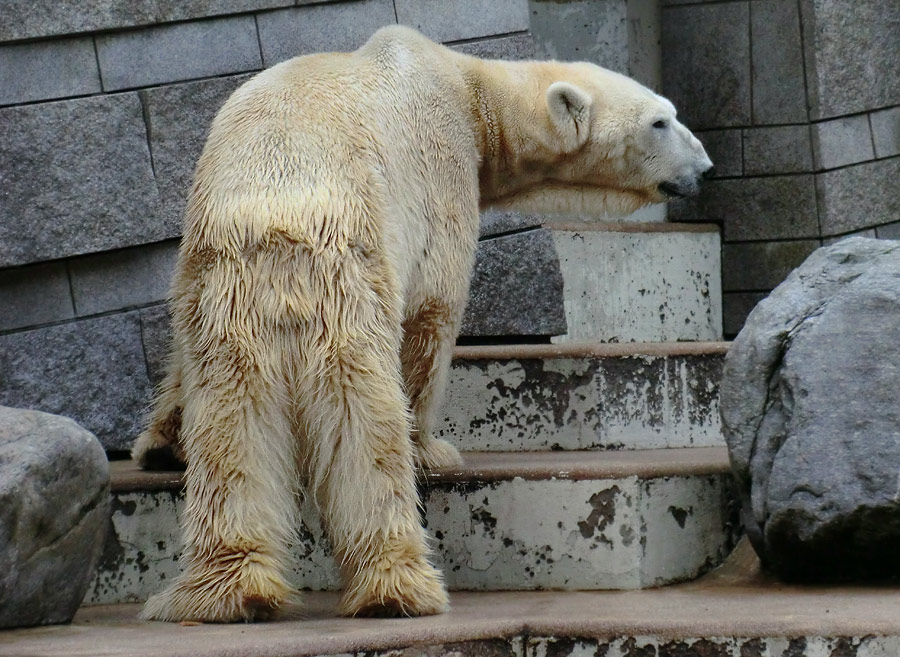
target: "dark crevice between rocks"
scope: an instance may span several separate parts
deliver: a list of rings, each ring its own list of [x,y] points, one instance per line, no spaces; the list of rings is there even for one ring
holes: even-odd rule
[[[142,113],[142,118],[145,125],[146,137],[150,165],[154,179],[154,183],[158,186],[156,170],[152,142],[152,126],[146,90],[140,90],[137,94],[141,105]]]

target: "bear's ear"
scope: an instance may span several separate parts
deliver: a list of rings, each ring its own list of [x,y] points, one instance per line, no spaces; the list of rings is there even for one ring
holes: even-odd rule
[[[571,152],[581,147],[587,140],[590,130],[590,111],[592,100],[589,94],[577,86],[567,82],[559,81],[549,85],[546,96],[549,114],[552,122],[563,139],[566,152]]]

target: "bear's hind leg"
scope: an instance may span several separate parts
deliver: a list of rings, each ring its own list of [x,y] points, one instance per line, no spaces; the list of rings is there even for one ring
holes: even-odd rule
[[[404,338],[401,355],[404,380],[414,418],[415,427],[412,434],[415,451],[414,455],[417,466],[426,469],[444,468],[462,465],[462,459],[457,448],[445,440],[433,437],[432,433],[436,415],[449,371],[452,350],[456,336],[459,312],[436,300],[431,300],[423,304],[403,322]]]
[[[180,438],[182,419],[182,397],[181,380],[182,376],[180,358],[176,348],[171,355],[167,373],[157,391],[147,428],[137,438],[131,450],[131,457],[142,469],[157,470],[183,469],[187,463]]]
[[[217,342],[192,363],[185,362],[184,401],[182,437],[187,455],[185,515],[183,519],[185,550],[182,559],[183,573],[168,589],[148,599],[142,618],[172,621],[188,620],[218,622],[266,620],[295,595],[284,576],[290,565],[289,547],[297,521],[297,449],[288,412],[287,384],[281,372],[282,352],[269,338],[261,348],[269,351],[264,354],[226,340]]]
[[[397,346],[384,339],[385,331],[377,329],[361,329],[358,343],[344,346],[334,356],[321,355],[329,364],[304,395],[308,402],[302,416],[311,449],[309,457],[311,490],[316,496],[341,568],[345,587],[340,607],[341,614],[355,616],[411,616],[437,614],[449,608],[441,573],[430,564],[425,533],[420,521],[406,397],[402,388]],[[321,350],[335,354],[333,348]]]

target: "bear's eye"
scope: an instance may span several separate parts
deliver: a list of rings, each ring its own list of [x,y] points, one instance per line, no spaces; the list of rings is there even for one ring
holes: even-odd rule
[[[668,125],[666,121],[664,120],[657,120],[657,121],[653,123],[653,128],[658,129],[665,129]]]

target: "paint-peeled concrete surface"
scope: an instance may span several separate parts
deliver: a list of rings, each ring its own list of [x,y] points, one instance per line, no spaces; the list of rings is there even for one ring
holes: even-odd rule
[[[443,568],[449,588],[467,590],[591,589],[632,589],[686,580],[719,564],[733,544],[735,521],[730,495],[727,456],[722,448],[606,453],[549,452],[526,454],[466,454],[466,465],[430,475],[422,490],[424,523],[434,538],[435,561]],[[102,561],[84,603],[89,604],[141,601],[170,582],[180,572],[181,534],[178,521],[185,505],[179,477],[164,473],[145,473],[118,463],[115,468],[112,525]],[[339,587],[337,569],[313,503],[304,501],[291,580],[300,589],[333,590]]]
[[[704,225],[646,223],[642,224],[566,223],[548,225],[552,232],[563,280],[563,298],[568,334],[553,338],[556,343],[591,341],[616,342],[647,342],[720,340],[722,336],[720,238],[717,227]]]

